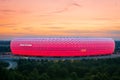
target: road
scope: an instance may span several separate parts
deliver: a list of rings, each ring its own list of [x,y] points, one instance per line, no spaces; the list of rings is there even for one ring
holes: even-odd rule
[[[90,56],[86,57],[60,57],[62,58],[54,57],[24,57],[20,56],[6,55],[0,55],[0,60],[16,60],[23,59],[36,60],[36,61],[39,60],[76,60],[89,59],[101,59],[114,58],[120,57],[120,54],[111,54],[113,55],[100,56],[96,56],[88,57]]]
[[[17,66],[17,62],[11,61],[6,60],[7,63],[8,61],[9,65],[7,68],[8,69],[15,69]]]

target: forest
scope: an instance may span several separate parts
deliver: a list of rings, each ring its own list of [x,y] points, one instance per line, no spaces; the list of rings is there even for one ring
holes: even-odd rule
[[[8,64],[2,61],[0,61],[0,80],[120,80],[120,58],[116,58],[112,59],[111,58],[109,59],[100,59],[76,60],[55,60],[51,61],[47,60],[36,61],[32,60],[23,60],[23,59],[15,61],[18,63],[18,65],[15,69],[11,69],[9,70],[5,68]]]

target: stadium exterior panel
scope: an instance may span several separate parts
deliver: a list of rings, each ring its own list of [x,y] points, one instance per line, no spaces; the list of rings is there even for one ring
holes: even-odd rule
[[[21,38],[19,39],[13,39],[11,42],[10,46],[11,50],[14,55],[29,56],[35,56],[52,57],[74,57],[79,56],[77,57],[82,56],[94,56],[105,55],[109,55],[113,53],[115,48],[115,43],[113,39],[109,38]]]

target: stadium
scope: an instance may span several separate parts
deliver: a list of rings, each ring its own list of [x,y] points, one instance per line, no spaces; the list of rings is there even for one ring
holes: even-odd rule
[[[12,55],[23,56],[28,56],[45,57],[74,57],[91,56],[98,56],[109,55],[113,54],[118,50],[120,50],[120,45],[119,47],[120,42],[116,41],[112,40],[114,39],[108,38],[76,38],[72,37],[68,38],[69,37],[65,38],[61,38],[57,37],[55,38],[56,37],[52,38],[19,38],[8,41],[5,40],[1,41],[0,42],[0,52],[11,52]]]

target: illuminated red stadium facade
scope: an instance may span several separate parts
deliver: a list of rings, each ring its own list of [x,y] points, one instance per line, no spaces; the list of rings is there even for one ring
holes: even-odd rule
[[[11,50],[14,55],[29,56],[35,56],[52,57],[68,57],[85,56],[92,56],[105,55],[109,55],[113,53],[115,48],[115,43],[113,39],[109,38],[21,38],[19,39],[15,39],[11,41],[10,46]]]

